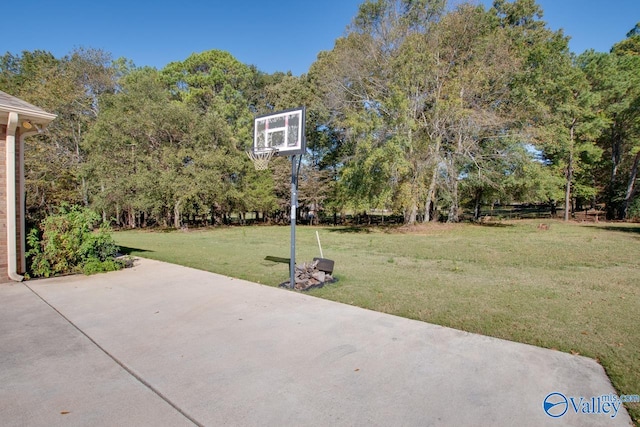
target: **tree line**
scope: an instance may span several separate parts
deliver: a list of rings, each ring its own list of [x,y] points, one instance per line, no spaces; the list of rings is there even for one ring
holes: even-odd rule
[[[320,211],[326,216],[374,210],[398,213],[406,223],[437,220],[460,221],[464,209],[478,219],[483,206],[499,202],[547,203],[552,210],[564,208],[565,220],[579,208],[602,206],[608,219],[640,218],[637,178],[640,161],[640,25],[634,28],[607,53],[588,51],[576,56],[568,49],[568,37],[547,27],[540,7],[532,0],[495,0],[491,9],[473,4],[450,5],[444,0],[366,0],[333,50],[320,52],[306,75],[296,76],[281,72],[267,74],[218,49],[199,53],[161,68],[137,67],[125,58],[115,59],[102,50],[78,49],[60,59],[43,50],[0,56],[0,89],[59,115],[45,132],[27,141],[25,165],[28,215],[35,222],[65,203],[90,206],[107,222],[126,227],[226,223],[232,215],[249,214],[264,220],[286,222],[289,208],[290,165],[285,157],[272,160],[271,172],[256,172],[244,152],[252,146],[254,116],[303,105],[307,106],[307,153],[300,172],[299,213]]]

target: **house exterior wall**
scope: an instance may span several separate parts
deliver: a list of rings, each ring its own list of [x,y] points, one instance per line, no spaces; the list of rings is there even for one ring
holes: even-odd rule
[[[24,137],[41,132],[57,116],[0,90],[0,282],[9,282],[13,280],[22,280],[26,269],[25,256],[25,208],[26,204],[24,178]],[[7,148],[7,139],[12,140],[15,136],[15,146],[10,147],[15,151],[15,158],[8,162],[6,158]],[[13,193],[15,189],[15,199],[7,203],[7,193]],[[8,166],[15,169],[15,175],[7,176]],[[9,209],[16,218],[7,218]],[[16,247],[8,248],[9,241]],[[11,135],[7,136],[8,128],[11,128]],[[7,236],[10,225],[12,234]],[[8,192],[6,184],[11,184]],[[11,254],[11,263],[8,259]]]
[[[22,138],[21,133],[22,128],[18,128],[16,135],[16,157],[15,161],[16,167],[15,173],[16,199],[16,270],[18,274],[22,275],[25,273],[22,260],[25,258],[25,237],[21,229],[21,223],[25,213],[25,198],[21,191],[24,169],[20,166],[24,159],[20,150],[23,150],[23,146],[20,142]]]
[[[10,281],[8,274],[8,261],[7,238],[7,215],[6,192],[6,145],[7,125],[1,125],[0,128],[0,282],[6,282]]]
[[[9,282],[8,269],[7,208],[6,197],[7,193],[6,186],[7,178],[6,151],[6,145],[7,125],[0,125],[0,283]],[[16,131],[16,173],[13,178],[16,183],[16,246],[17,274],[25,274],[22,261],[25,255],[25,235],[24,237],[20,226],[24,213],[24,206],[25,202],[21,196],[20,191],[22,179],[20,165],[21,156],[20,149],[20,127]]]

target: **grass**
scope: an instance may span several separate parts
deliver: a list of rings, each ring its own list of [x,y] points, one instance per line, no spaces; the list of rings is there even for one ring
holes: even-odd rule
[[[325,257],[335,260],[337,283],[311,292],[316,296],[379,311],[472,332],[591,357],[602,363],[619,394],[640,394],[640,328],[637,320],[640,309],[640,224],[589,224],[552,222],[549,230],[538,230],[539,222],[515,221],[488,225],[430,225],[409,230],[356,228],[297,228],[297,262],[309,261],[318,254],[315,231],[320,232]],[[118,232],[113,237],[131,254],[179,264],[274,286],[288,279],[288,266],[264,260],[265,256],[289,257],[289,227],[235,227],[185,232]],[[635,423],[640,421],[640,404],[627,404]]]

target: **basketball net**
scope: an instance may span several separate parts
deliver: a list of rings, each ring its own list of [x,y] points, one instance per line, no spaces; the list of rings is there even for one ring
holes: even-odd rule
[[[259,152],[255,152],[250,150],[245,152],[249,158],[253,163],[256,170],[266,170],[271,159],[275,154],[277,150],[272,148],[270,148],[265,151]]]

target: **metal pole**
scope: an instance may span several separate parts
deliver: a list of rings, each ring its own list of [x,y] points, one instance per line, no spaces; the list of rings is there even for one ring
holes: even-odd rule
[[[297,184],[296,161],[296,154],[291,157],[292,170],[291,179],[291,236],[290,267],[290,288],[293,289],[295,285],[295,234],[296,220],[297,198]]]

